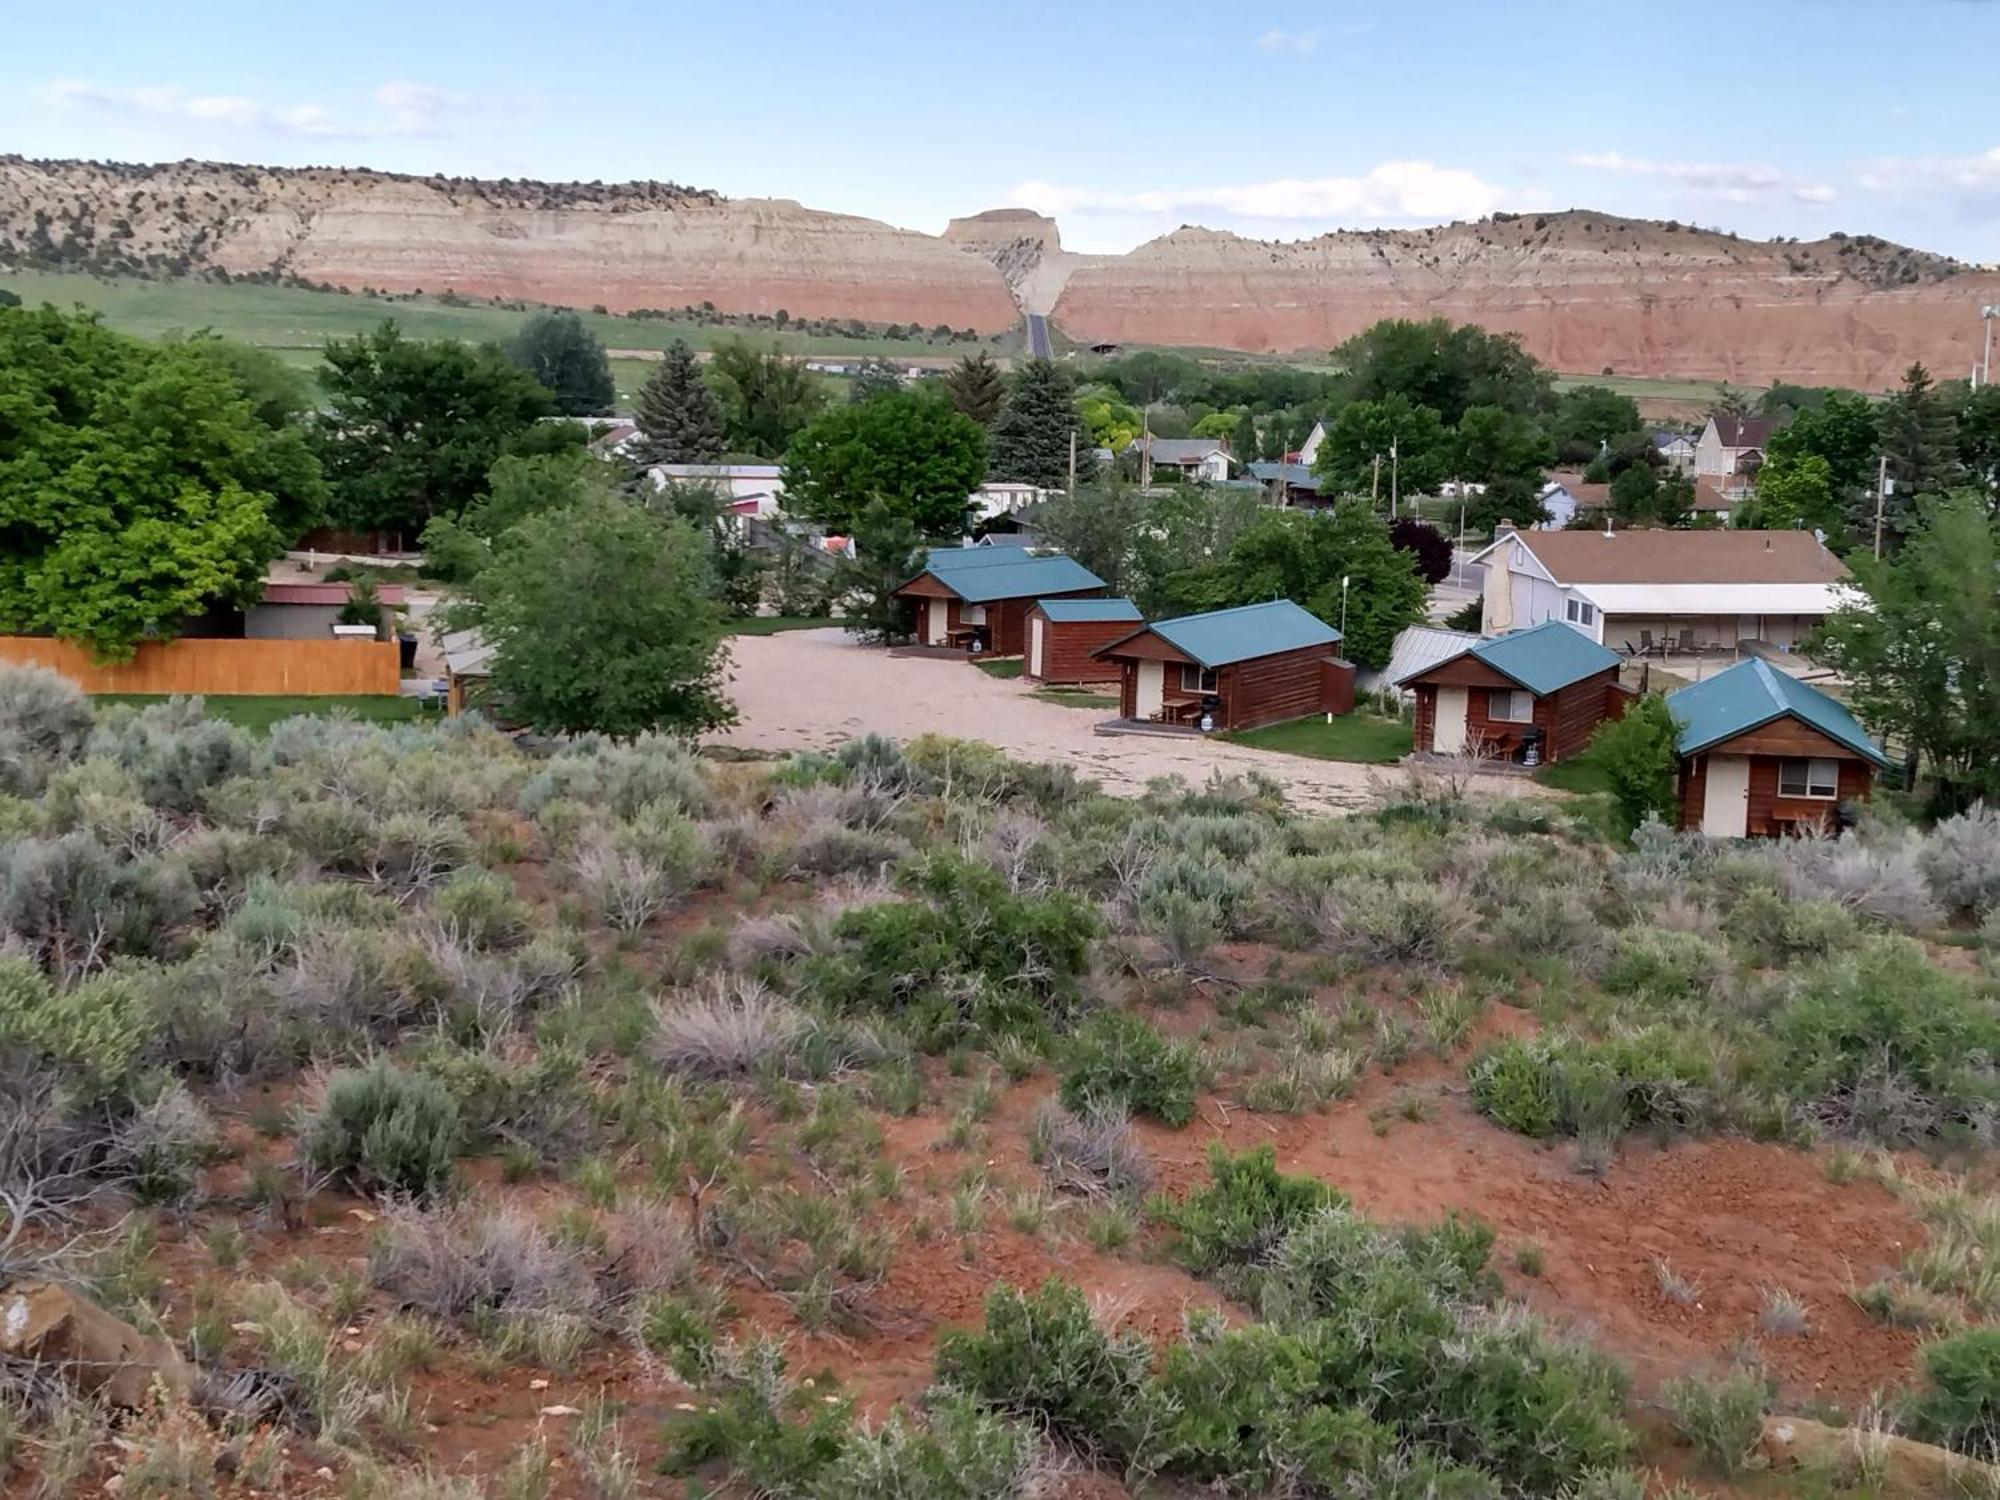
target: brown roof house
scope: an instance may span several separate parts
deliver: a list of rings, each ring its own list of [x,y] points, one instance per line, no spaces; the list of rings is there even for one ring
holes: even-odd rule
[[[1550,621],[1497,638],[1478,640],[1401,678],[1396,685],[1412,692],[1415,701],[1414,748],[1419,754],[1484,754],[1529,765],[1569,758],[1583,750],[1603,719],[1621,716],[1628,696],[1618,687],[1619,655],[1558,622]]]
[[[1696,476],[1714,479],[1725,490],[1745,489],[1762,463],[1766,445],[1779,424],[1772,418],[1718,414],[1710,417],[1695,444],[1693,469]]]
[[[1667,530],[1520,532],[1505,528],[1473,560],[1486,567],[1480,631],[1493,637],[1555,619],[1610,648],[1630,654],[1734,654],[1751,641],[1781,650],[1793,650],[1846,597],[1847,568],[1811,534],[1803,531]]]
[[[1241,730],[1318,713],[1343,713],[1352,708],[1354,668],[1337,655],[1340,633],[1288,599],[1158,621],[1131,632],[1096,653],[1120,669],[1122,717],[1126,720],[1216,730]]]

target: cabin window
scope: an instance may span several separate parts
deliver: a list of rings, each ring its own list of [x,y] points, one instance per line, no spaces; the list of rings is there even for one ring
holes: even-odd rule
[[[1596,613],[1595,606],[1590,602],[1575,598],[1569,598],[1566,602],[1566,618],[1568,622],[1588,627],[1594,625]]]
[[[1192,664],[1183,664],[1181,668],[1181,686],[1184,691],[1213,694],[1217,691],[1217,674],[1213,669],[1205,668]]]
[[[1786,797],[1832,800],[1838,796],[1838,762],[1832,759],[1813,758],[1809,759],[1787,759],[1780,762],[1778,784],[1779,794]]]
[[[1533,694],[1525,691],[1491,690],[1488,696],[1488,717],[1493,721],[1513,723],[1531,723],[1533,719],[1535,699]]]

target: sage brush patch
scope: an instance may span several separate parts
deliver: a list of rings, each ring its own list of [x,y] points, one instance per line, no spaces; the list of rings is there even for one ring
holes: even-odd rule
[[[1062,1103],[1071,1110],[1121,1108],[1179,1127],[1194,1117],[1198,1066],[1192,1050],[1184,1044],[1167,1040],[1145,1020],[1126,1012],[1103,1012],[1090,1018],[1066,1043],[1062,1087]]]

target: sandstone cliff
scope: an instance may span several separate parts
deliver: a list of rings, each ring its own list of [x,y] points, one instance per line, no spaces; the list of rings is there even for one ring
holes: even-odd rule
[[[1868,237],[1776,243],[1586,212],[1511,217],[1421,230],[1345,232],[1280,244],[1187,227],[1117,257],[1065,252],[1053,220],[1011,208],[957,219],[938,237],[777,200],[734,200],[668,183],[568,184],[410,176],[354,169],[279,169],[186,162],[151,166],[0,159],[0,258],[147,274],[272,274],[339,286],[503,296],[620,311],[711,302],[720,310],[1004,330],[1024,311],[1049,314],[1076,341],[1196,345],[1251,351],[1322,351],[1383,316],[1441,316],[1519,332],[1531,351],[1560,371],[1888,387],[1918,358],[1943,377],[1963,374],[1977,354],[1979,304],[2000,301],[2000,275]]]

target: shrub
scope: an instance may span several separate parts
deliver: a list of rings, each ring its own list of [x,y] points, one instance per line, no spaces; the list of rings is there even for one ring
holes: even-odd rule
[[[90,701],[71,681],[44,667],[0,666],[0,792],[22,797],[38,797],[53,772],[78,758],[92,728]]]
[[[0,847],[0,937],[10,932],[50,967],[66,977],[88,973],[120,954],[150,955],[166,951],[194,910],[194,895],[184,868],[169,855],[122,862],[90,837],[78,831],[54,839],[28,838]]]
[[[1693,934],[1648,927],[1620,932],[1600,977],[1603,987],[1612,993],[1637,995],[1661,1005],[1703,998],[1712,992],[1726,968],[1726,955],[1712,943]]]
[[[274,976],[274,989],[282,1009],[316,1046],[331,1038],[355,1047],[389,1036],[414,1017],[427,998],[429,975],[421,948],[402,934],[390,931],[326,926],[313,928]]]
[[[1766,1380],[1759,1374],[1741,1371],[1714,1380],[1690,1377],[1667,1382],[1662,1392],[1677,1432],[1718,1469],[1727,1474],[1736,1474],[1749,1465],[1761,1438],[1763,1418],[1768,1410],[1771,1392]]]
[[[1528,1040],[1512,1038],[1484,1051],[1467,1071],[1474,1104],[1501,1125],[1536,1138],[1559,1133],[1610,1140],[1633,1128],[1649,1124],[1681,1129],[1697,1127],[1708,1119],[1715,1078],[1712,1063],[1691,1049],[1681,1034],[1662,1028],[1651,1029],[1593,1044],[1558,1034]]]
[[[1151,1164],[1142,1147],[1133,1139],[1125,1109],[1092,1107],[1076,1114],[1048,1101],[1036,1114],[1030,1126],[1030,1156],[1058,1186],[1090,1195],[1106,1194],[1133,1200],[1143,1194],[1151,1180]]]
[[[1610,783],[1614,804],[1625,827],[1632,831],[1652,817],[1671,822],[1675,812],[1675,780],[1677,729],[1663,697],[1649,693],[1634,700],[1620,719],[1606,721],[1595,731],[1588,750]]]
[[[104,974],[62,989],[55,987],[30,961],[0,954],[0,1044],[23,1045],[58,1063],[91,1097],[125,1090],[149,1036],[151,1023],[138,976],[121,972]]]
[[[479,948],[507,947],[520,941],[530,930],[530,914],[526,905],[515,897],[509,881],[477,866],[458,870],[435,891],[431,899],[431,915],[445,929],[464,942]]]
[[[1925,840],[1918,861],[1938,900],[1952,910],[1977,918],[2000,908],[2000,808],[1981,803],[1936,825]]]
[[[1073,1111],[1119,1107],[1179,1127],[1193,1118],[1197,1086],[1197,1062],[1190,1047],[1165,1039],[1144,1019],[1126,1012],[1101,1012],[1085,1023],[1068,1043],[1062,1083],[1062,1102]]]
[[[698,761],[682,742],[661,735],[645,734],[621,745],[590,736],[579,738],[557,753],[520,791],[520,807],[532,817],[555,800],[569,800],[603,810],[620,819],[632,819],[645,807],[654,803],[687,814],[698,814],[709,809],[712,799]]]
[[[1295,1228],[1326,1209],[1346,1206],[1346,1196],[1314,1178],[1282,1174],[1276,1168],[1274,1148],[1267,1145],[1233,1156],[1218,1142],[1209,1149],[1210,1182],[1181,1199],[1155,1203],[1155,1216],[1178,1232],[1180,1259],[1200,1274],[1260,1261]]]
[[[1130,1457],[1149,1428],[1156,1398],[1149,1378],[1152,1350],[1142,1336],[1108,1333],[1098,1325],[1078,1288],[1052,1279],[1033,1294],[998,1286],[987,1297],[983,1330],[949,1330],[940,1341],[934,1365],[939,1382],[1090,1451]]]
[[[438,1193],[447,1185],[460,1140],[460,1122],[456,1103],[442,1085],[430,1078],[400,1073],[380,1059],[366,1070],[337,1072],[328,1080],[317,1110],[300,1124],[300,1150],[311,1165],[381,1194],[421,1197]]]
[[[852,874],[878,874],[906,858],[912,850],[904,840],[888,832],[847,826],[827,820],[807,822],[784,847],[785,875],[791,878],[825,877]]]
[[[1824,901],[1878,922],[1907,929],[1925,929],[1936,925],[1943,915],[1926,882],[1921,841],[1912,836],[1866,840],[1850,832],[1835,839],[1809,837],[1779,841],[1773,856],[1795,901]]]
[[[107,712],[90,735],[86,753],[115,762],[132,777],[148,804],[187,815],[200,809],[202,794],[210,787],[248,772],[254,762],[255,744],[244,730],[207,716],[200,698],[177,697],[141,708],[115,708]]]
[[[588,1322],[600,1313],[602,1298],[585,1250],[551,1236],[517,1205],[492,1210],[398,1203],[388,1206],[369,1258],[373,1283],[392,1294],[399,1304],[455,1324],[478,1318],[568,1318]]]
[[[130,1182],[134,1195],[141,1203],[178,1203],[196,1191],[199,1167],[216,1145],[217,1133],[213,1121],[193,1095],[177,1082],[169,1082],[119,1124],[114,1151],[120,1173]]]
[[[1855,954],[1795,975],[1788,997],[1771,1022],[1775,1045],[1771,1083],[1804,1102],[1831,1128],[1869,1136],[1889,1144],[1904,1144],[1943,1134],[1968,1133],[1984,1138],[2000,1105],[2000,1084],[1992,1072],[1992,1059],[2000,1055],[2000,1015],[1965,980],[1931,966],[1920,946],[1906,938],[1882,937],[1870,941]]]
[[[1921,1378],[1918,1387],[1904,1404],[1902,1415],[1904,1428],[1913,1438],[1949,1447],[1988,1461],[2000,1447],[2000,1329],[1976,1328],[1928,1343],[1920,1352]]]
[[[1310,920],[1322,941],[1331,948],[1379,964],[1443,966],[1453,961],[1460,943],[1472,927],[1465,893],[1450,884],[1396,881],[1352,880],[1321,896]]]
[[[895,1411],[879,1430],[857,1429],[812,1486],[812,1500],[1011,1500],[1029,1494],[1038,1448],[1033,1432],[996,1416],[969,1398],[947,1395],[933,1403],[920,1424]]]

